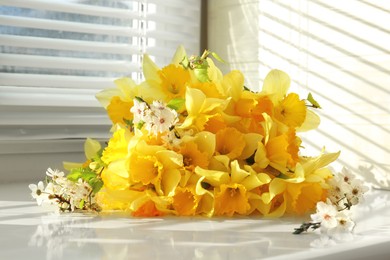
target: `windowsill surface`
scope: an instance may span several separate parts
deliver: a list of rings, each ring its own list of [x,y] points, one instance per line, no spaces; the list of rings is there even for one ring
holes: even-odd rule
[[[102,216],[75,214],[56,215],[41,208],[30,198],[28,184],[9,184],[0,186],[0,259],[164,259],[311,259],[353,259],[382,258],[390,254],[390,192],[375,190],[369,192],[364,203],[357,207],[353,218],[357,224],[352,240],[323,248],[313,248],[309,244],[320,237],[319,232],[311,232],[300,235],[292,235],[291,231],[310,218],[283,218],[279,219],[245,218],[178,218],[174,217],[156,218],[133,218],[125,216]]]

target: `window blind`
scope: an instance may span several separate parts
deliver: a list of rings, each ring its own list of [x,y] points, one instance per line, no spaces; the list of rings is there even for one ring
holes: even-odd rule
[[[390,12],[389,1],[338,1],[314,0],[284,1],[262,0],[251,1],[229,0],[208,1],[209,17],[208,21],[210,48],[218,52],[228,63],[225,68],[243,70],[249,87],[259,91],[266,74],[271,69],[276,68],[286,71],[291,77],[291,90],[300,93],[303,99],[310,91],[323,108],[316,111],[321,117],[321,123],[318,129],[302,134],[306,154],[314,154],[322,149],[325,144],[328,151],[342,151],[336,163],[364,176],[378,186],[390,187],[389,166],[390,150],[387,145],[390,141],[390,93],[389,89],[390,77],[390,31],[387,22]]]
[[[139,82],[142,78],[141,67],[143,53],[147,52],[158,65],[163,66],[167,65],[179,44],[184,45],[190,55],[199,53],[200,39],[200,0],[142,0],[128,1],[88,0],[2,0],[0,9],[0,156],[21,153],[27,150],[32,153],[36,150],[43,152],[38,146],[45,142],[49,150],[61,152],[64,143],[73,140],[74,148],[66,148],[66,152],[79,152],[86,137],[105,139],[109,136],[110,123],[103,109],[93,96],[103,88],[114,87],[113,79],[128,76]]]

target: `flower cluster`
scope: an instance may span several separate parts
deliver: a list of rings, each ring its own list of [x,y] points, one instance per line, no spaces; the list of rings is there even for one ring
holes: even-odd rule
[[[344,167],[341,172],[332,178],[329,182],[330,185],[329,194],[326,202],[321,201],[317,203],[316,209],[316,213],[311,215],[312,222],[302,224],[300,228],[296,228],[294,234],[299,234],[307,230],[311,227],[313,229],[321,228],[321,232],[326,235],[331,236],[335,234],[339,234],[348,233],[352,231],[355,225],[350,216],[350,212],[344,210],[350,210],[352,206],[358,204],[362,199],[364,194],[368,189],[360,179],[355,178],[355,176]]]
[[[128,78],[121,78],[115,81],[117,87],[104,90],[96,95],[113,123],[112,136],[103,150],[96,141],[88,140],[85,146],[87,161],[69,174],[68,179],[76,185],[89,184],[94,192],[88,194],[103,211],[124,211],[134,216],[156,216],[167,215],[190,216],[197,215],[210,216],[257,215],[278,217],[288,214],[300,215],[313,212],[318,202],[324,202],[328,198],[333,202],[345,198],[347,205],[353,205],[361,199],[354,192],[362,193],[351,179],[349,191],[340,184],[338,177],[326,166],[338,158],[339,154],[322,152],[314,157],[302,155],[299,132],[315,129],[321,120],[312,110],[320,107],[310,94],[304,100],[295,93],[289,93],[290,77],[281,70],[271,70],[264,80],[262,90],[256,93],[244,86],[244,77],[240,71],[234,70],[224,75],[216,66],[212,58],[221,60],[215,53],[206,51],[200,56],[187,56],[184,48],[179,47],[170,64],[160,69],[146,54],[143,59],[144,81],[138,84]],[[89,200],[85,197],[76,199],[69,194],[70,211]],[[327,204],[318,204],[325,209]]]
[[[49,168],[46,173],[47,177],[46,186],[42,181],[38,182],[38,185],[32,184],[29,185],[32,197],[37,200],[38,205],[50,205],[55,206],[55,208],[62,212],[79,210],[85,210],[90,209],[95,210],[99,209],[94,204],[92,194],[93,189],[87,182],[80,178],[76,181],[72,181],[65,176],[64,172]]]

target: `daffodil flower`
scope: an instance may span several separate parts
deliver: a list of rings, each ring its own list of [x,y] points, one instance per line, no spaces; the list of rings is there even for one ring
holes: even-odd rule
[[[229,171],[208,170],[198,167],[194,170],[197,174],[204,177],[203,181],[214,187],[214,215],[224,215],[231,216],[235,213],[245,215],[249,213],[252,209],[250,200],[257,197],[252,190],[267,183],[261,181],[265,178],[260,177],[252,170],[245,170],[240,167],[237,160],[231,162]]]
[[[215,116],[224,109],[230,100],[225,100],[213,98],[208,98],[201,90],[191,88],[187,88],[185,99],[186,101],[186,107],[188,115],[185,119],[183,123],[178,127],[183,128],[193,128],[198,131],[202,131],[209,119]]]

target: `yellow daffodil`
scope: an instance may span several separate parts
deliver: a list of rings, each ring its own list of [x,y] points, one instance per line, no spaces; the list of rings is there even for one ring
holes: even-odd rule
[[[128,78],[122,78],[115,80],[116,88],[110,88],[102,91],[96,94],[96,97],[107,111],[109,117],[114,124],[125,124],[125,120],[131,120],[133,116],[130,112],[130,109],[133,105],[133,98],[137,95],[139,90],[137,85],[134,82],[134,81]]]
[[[294,174],[289,176],[288,178],[273,178],[269,185],[269,191],[262,194],[262,201],[258,207],[259,211],[264,215],[278,217],[286,213],[295,214],[303,214],[311,211],[314,209],[317,202],[325,200],[328,188],[325,181],[330,178],[332,178],[332,173],[326,166],[337,158],[340,153],[332,153],[328,154],[323,154],[315,158],[306,158],[296,166]]]
[[[184,98],[185,94],[186,88],[190,80],[190,75],[188,71],[182,67],[171,64],[161,70],[157,72],[160,78],[160,85],[161,91],[165,94],[166,98],[165,100],[170,100],[174,98]]]
[[[112,137],[108,143],[108,145],[104,150],[102,154],[102,158],[101,159],[107,164],[116,160],[125,158],[128,154],[128,145],[132,134],[131,134],[127,128],[121,128],[114,132]]]
[[[259,178],[257,174],[248,168],[247,170],[243,169],[239,166],[238,161],[235,160],[230,163],[229,171],[220,171],[203,169],[198,167],[194,170],[197,174],[203,177],[205,182],[214,187],[214,215],[224,215],[231,216],[236,213],[245,215],[251,211],[251,205],[250,201],[255,193],[251,192],[256,188],[266,183],[262,182],[263,178]]]
[[[231,159],[235,159],[241,156],[242,153],[245,147],[246,142],[245,141],[244,134],[243,134],[234,128],[226,128],[221,130],[216,133],[216,150],[217,154],[225,155],[229,157]]]
[[[180,63],[186,55],[184,48],[181,46],[179,46],[170,64],[161,69],[155,64],[149,56],[145,54],[143,58],[143,71],[145,78],[145,82],[140,85],[151,88],[153,91],[153,98],[158,100],[160,99],[166,102],[168,102],[174,98],[183,98],[185,94],[186,86],[191,82],[191,76],[188,70],[184,69]]]
[[[216,115],[220,111],[224,109],[229,101],[230,100],[225,100],[212,98],[208,98],[203,92],[197,89],[187,88],[185,99],[186,99],[186,107],[188,115],[180,127],[183,128],[193,128],[199,131],[203,130],[208,120]]]
[[[299,96],[295,93],[290,93],[282,100],[279,103],[275,108],[275,119],[283,123],[289,127],[298,127],[302,125],[306,117],[306,111],[307,109],[304,101],[299,99]]]
[[[272,120],[268,115],[264,114],[265,120],[265,130],[266,134],[264,138],[264,142],[259,142],[256,153],[254,158],[256,165],[260,168],[265,168],[269,165],[278,171],[285,174],[290,170],[288,169],[294,169],[295,165],[299,160],[298,151],[299,153],[299,147],[301,142],[299,138],[297,137],[293,128],[288,128],[286,132],[277,134],[277,125],[274,124]]]
[[[199,203],[202,197],[201,195],[196,194],[196,188],[193,184],[192,186],[181,187],[177,187],[176,190],[175,194],[173,197],[173,207],[179,216],[191,216],[196,214]]]

